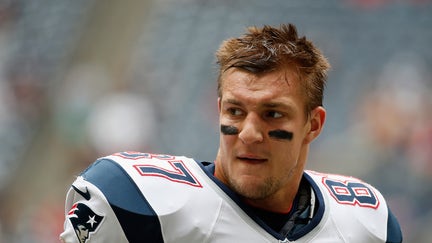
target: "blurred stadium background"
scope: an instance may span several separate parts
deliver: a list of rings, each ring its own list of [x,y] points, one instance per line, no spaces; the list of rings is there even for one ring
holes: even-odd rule
[[[329,113],[324,133],[313,145],[308,168],[329,172],[351,174],[373,183],[388,199],[403,228],[406,242],[429,242],[432,237],[432,90],[432,2],[427,0],[347,0],[343,1],[281,0],[160,0],[156,1],[74,0],[59,1],[53,0],[0,0],[0,242],[57,242],[63,223],[63,204],[66,191],[77,174],[100,156],[121,150],[134,150],[185,155],[210,162],[215,156],[218,140],[216,101],[216,69],[214,53],[222,39],[241,34],[246,26],[267,24],[274,25],[291,22],[297,25],[300,34],[309,36],[328,57],[333,66],[326,92],[325,105]]]

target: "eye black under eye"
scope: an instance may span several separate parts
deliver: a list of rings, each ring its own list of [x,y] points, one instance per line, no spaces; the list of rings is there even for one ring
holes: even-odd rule
[[[285,131],[285,130],[278,129],[278,130],[269,131],[269,136],[276,139],[288,140],[292,140],[293,136],[293,132],[289,131]]]

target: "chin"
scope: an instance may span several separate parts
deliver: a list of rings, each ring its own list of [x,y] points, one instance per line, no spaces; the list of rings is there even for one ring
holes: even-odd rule
[[[242,179],[237,180],[231,184],[231,188],[237,193],[242,196],[246,198],[255,200],[259,199],[263,199],[271,195],[273,187],[273,183],[270,179],[260,178],[256,176],[250,175],[246,175],[239,177]]]

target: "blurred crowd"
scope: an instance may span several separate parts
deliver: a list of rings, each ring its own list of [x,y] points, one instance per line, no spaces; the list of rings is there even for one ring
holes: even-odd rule
[[[410,53],[400,54],[384,65],[382,71],[370,86],[361,91],[356,105],[347,115],[349,119],[349,126],[324,138],[316,147],[312,156],[311,160],[315,169],[344,174],[350,174],[363,179],[379,188],[386,196],[387,201],[402,225],[408,242],[427,242],[432,236],[428,229],[431,227],[432,217],[432,116],[429,111],[432,107],[431,75],[424,62],[420,62],[417,56]]]
[[[312,146],[308,169],[353,175],[371,183],[385,195],[404,232],[406,242],[428,242],[432,237],[432,154],[432,48],[432,2],[427,0],[392,1],[378,0],[319,1],[309,0],[242,0],[238,1],[202,0],[121,1],[81,0],[54,1],[0,0],[0,242],[56,242],[63,226],[65,194],[76,175],[98,157],[122,150],[133,150],[184,155],[209,162],[215,157],[218,139],[216,97],[216,75],[214,52],[222,40],[242,32],[246,26],[292,22],[321,48],[333,67],[329,76],[325,99],[328,115],[323,134]]]

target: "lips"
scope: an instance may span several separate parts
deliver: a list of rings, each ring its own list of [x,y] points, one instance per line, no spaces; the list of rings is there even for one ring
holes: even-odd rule
[[[256,155],[252,155],[244,154],[246,155],[241,155],[237,156],[237,160],[238,159],[245,162],[252,163],[261,163],[267,161],[267,159]]]

